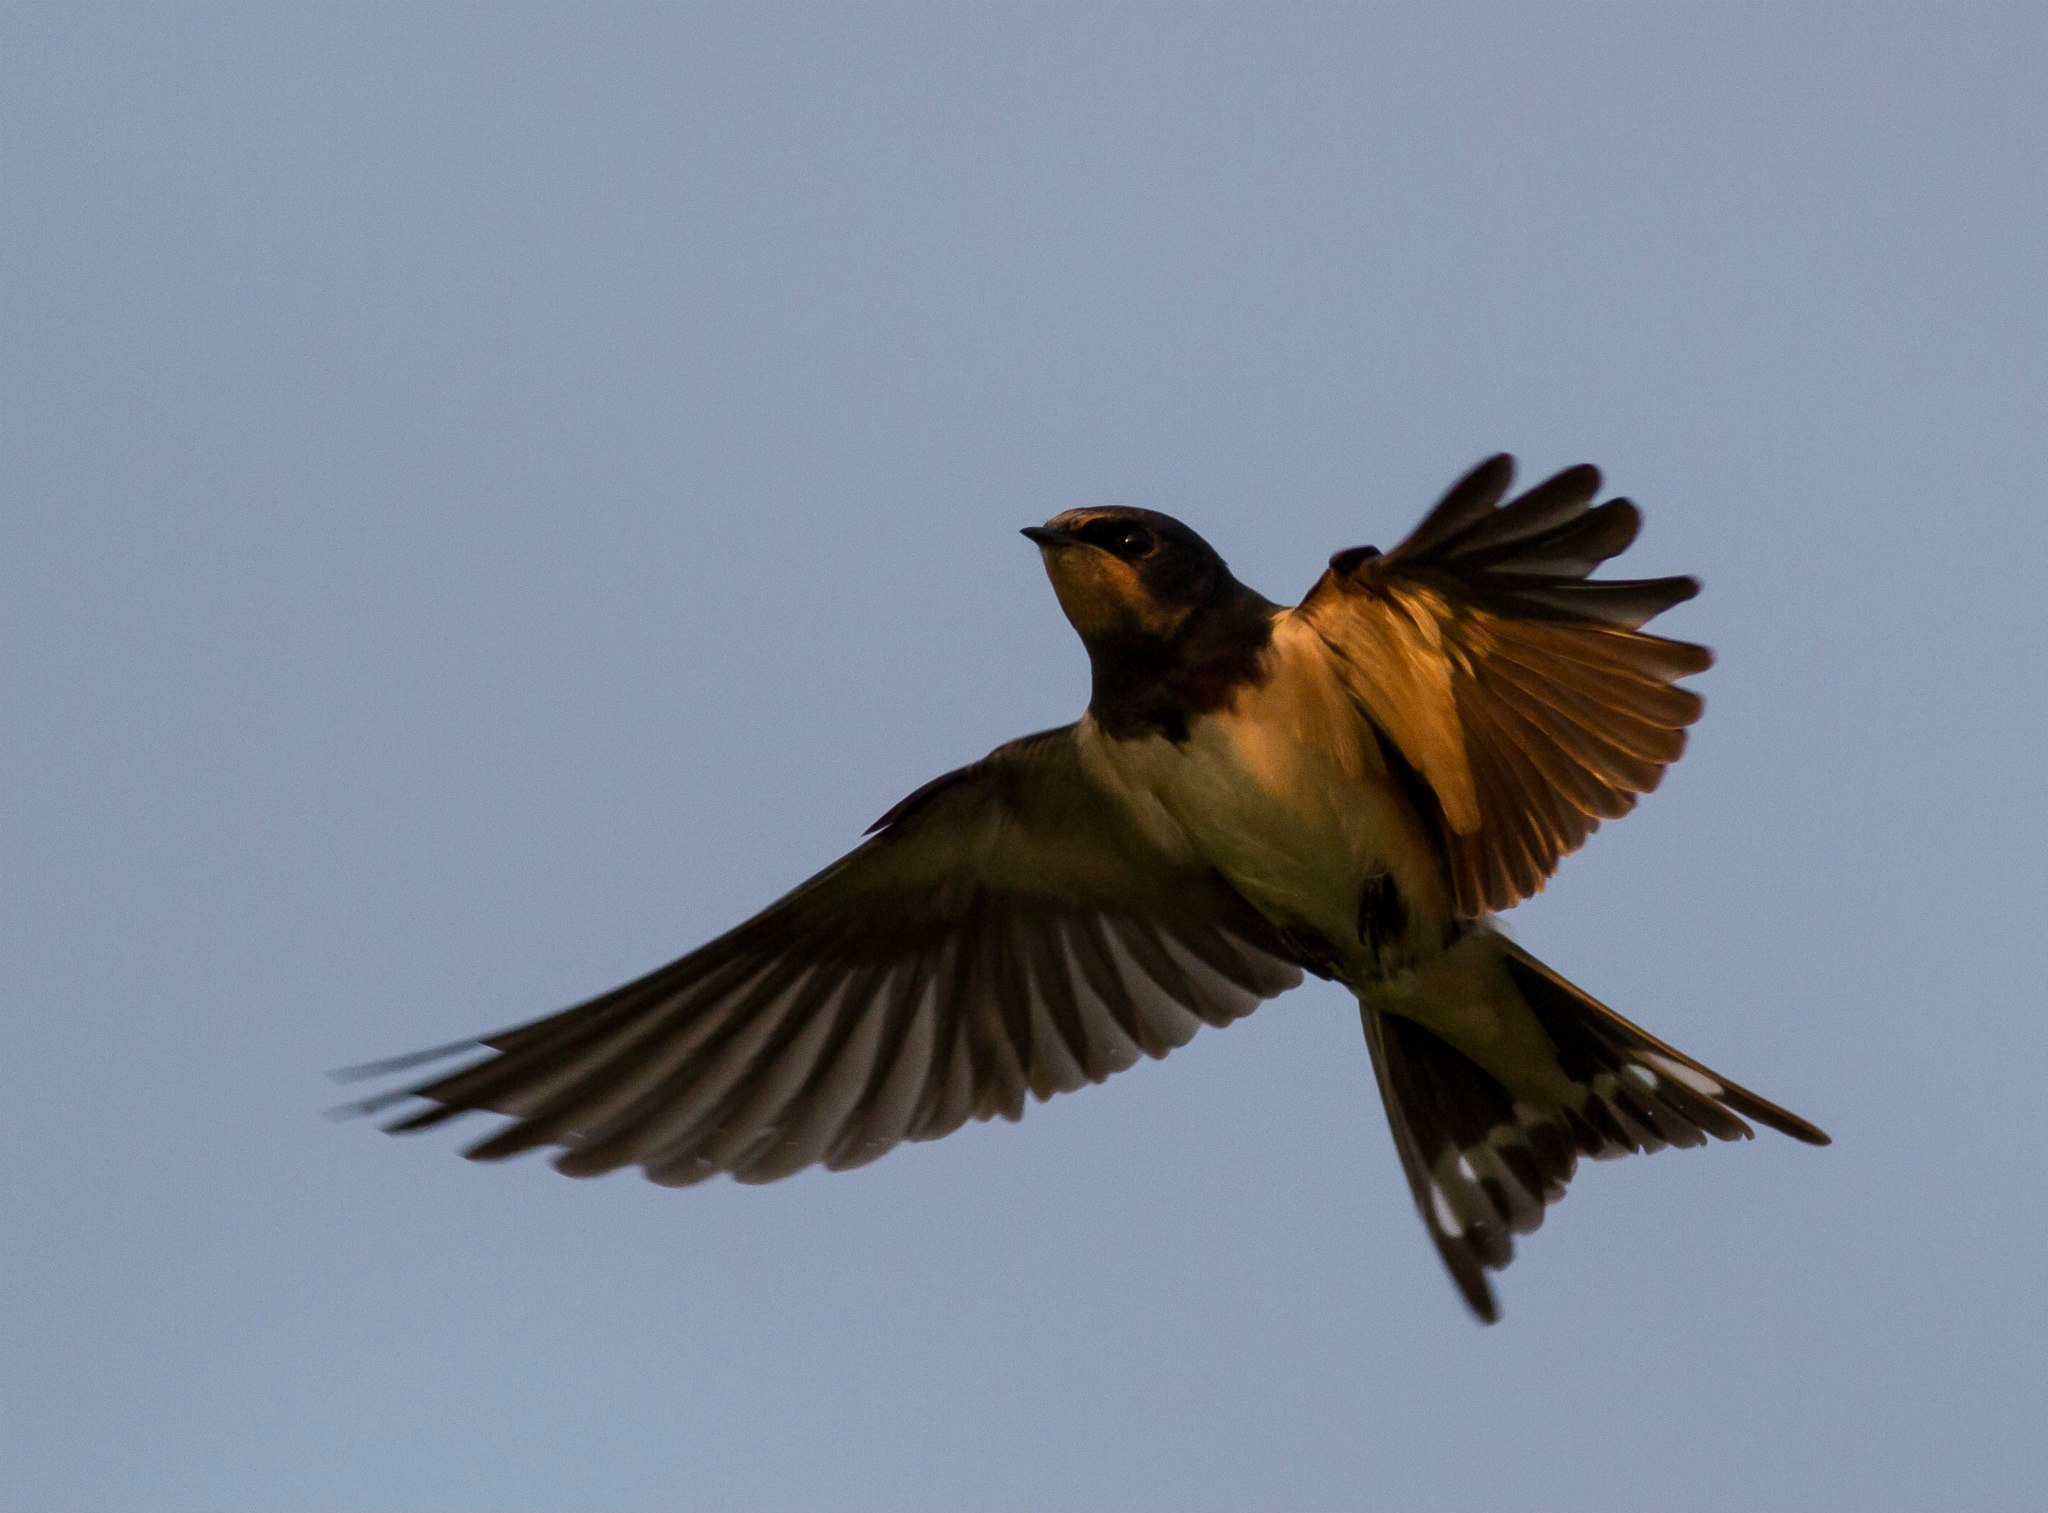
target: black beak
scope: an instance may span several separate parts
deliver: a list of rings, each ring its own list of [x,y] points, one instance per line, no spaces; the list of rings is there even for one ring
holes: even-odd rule
[[[1076,544],[1077,538],[1064,531],[1044,526],[1029,526],[1022,528],[1021,533],[1042,548],[1049,548]]]

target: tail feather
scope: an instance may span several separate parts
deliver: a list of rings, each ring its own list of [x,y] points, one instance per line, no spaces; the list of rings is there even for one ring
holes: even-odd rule
[[[1502,939],[1506,972],[1555,1050],[1557,1065],[1570,1084],[1570,1097],[1543,1107],[1515,1096],[1500,1079],[1416,1018],[1362,1005],[1365,1034],[1401,1163],[1425,1226],[1457,1288],[1483,1322],[1496,1322],[1500,1312],[1486,1273],[1504,1269],[1514,1257],[1513,1236],[1532,1233],[1566,1190],[1581,1155],[1596,1159],[1752,1138],[1749,1119],[1810,1144],[1827,1145],[1830,1137],[1809,1122],[1741,1087],[1622,1018],[1514,945]]]
[[[1659,1099],[1684,1109],[1718,1114],[1735,1132],[1706,1129],[1720,1139],[1748,1138],[1751,1133],[1738,1114],[1809,1145],[1826,1146],[1831,1140],[1820,1128],[1711,1070],[1621,1016],[1509,941],[1503,963],[1559,1050],[1561,1065],[1576,1080],[1610,1072],[1655,1089]]]

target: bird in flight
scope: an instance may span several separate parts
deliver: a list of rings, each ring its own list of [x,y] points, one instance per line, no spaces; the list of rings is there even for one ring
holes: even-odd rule
[[[1026,529],[1093,668],[1091,702],[1077,722],[1016,740],[917,789],[875,823],[866,842],[746,922],[667,966],[582,1004],[484,1037],[355,1070],[386,1077],[469,1052],[474,1059],[356,1106],[364,1113],[423,1100],[387,1128],[412,1132],[476,1110],[510,1118],[466,1154],[485,1161],[552,1146],[558,1171],[587,1177],[634,1165],[660,1185],[772,1181],[816,1164],[840,1171],[1106,1077],[1243,1016],[1312,973],[1352,991],[1399,1158],[1420,1216],[1460,1293],[1483,1321],[1499,1316],[1489,1279],[1564,1192],[1579,1160],[1750,1137],[1749,1119],[1817,1146],[1827,1135],[1623,1019],[1494,929],[1490,917],[1532,894],[1602,821],[1624,815],[1678,757],[1703,704],[1678,681],[1710,665],[1706,648],[1645,633],[1642,625],[1699,590],[1692,577],[1597,581],[1590,574],[1636,537],[1641,513],[1624,498],[1598,504],[1598,470],[1574,466],[1510,499],[1513,459],[1500,454],[1465,475],[1396,548],[1340,551],[1298,607],[1279,607],[1235,579],[1218,553],[1179,520],[1138,508],[1082,508]]]

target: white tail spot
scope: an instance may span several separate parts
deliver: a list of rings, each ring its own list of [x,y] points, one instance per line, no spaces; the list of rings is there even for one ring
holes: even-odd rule
[[[1438,1225],[1448,1236],[1455,1238],[1462,1234],[1463,1226],[1451,1208],[1443,1189],[1432,1183],[1430,1190],[1432,1212]]]
[[[1646,1052],[1645,1060],[1679,1083],[1704,1096],[1719,1097],[1724,1091],[1722,1084],[1704,1073],[1672,1058],[1653,1052]]]

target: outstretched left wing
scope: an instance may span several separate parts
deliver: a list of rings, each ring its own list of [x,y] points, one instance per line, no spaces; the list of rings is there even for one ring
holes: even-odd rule
[[[530,1024],[361,1071],[386,1074],[461,1051],[487,1051],[480,1061],[360,1106],[367,1112],[412,1096],[431,1105],[389,1126],[414,1131],[473,1110],[511,1115],[512,1122],[467,1152],[482,1160],[558,1145],[557,1169],[582,1177],[636,1164],[658,1183],[684,1186],[724,1172],[746,1182],[768,1182],[810,1165],[858,1167],[904,1140],[935,1140],[971,1119],[1020,1118],[1028,1096],[1043,1100],[1185,1043],[1202,1024],[1224,1025],[1301,980],[1271,926],[1214,872],[1166,858],[1083,769],[1070,726],[1017,741],[920,789],[883,819],[869,841],[727,935],[622,988]]]

